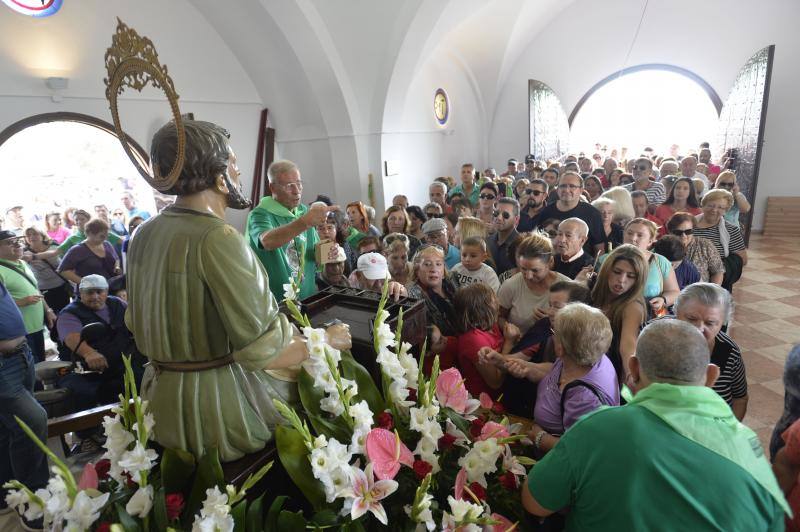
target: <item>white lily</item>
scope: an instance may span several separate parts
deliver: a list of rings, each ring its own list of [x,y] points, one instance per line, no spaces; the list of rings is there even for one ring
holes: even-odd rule
[[[350,514],[352,520],[358,519],[369,511],[384,525],[388,525],[388,518],[381,501],[396,491],[398,487],[398,482],[389,479],[376,481],[374,480],[372,463],[369,463],[364,471],[357,468],[352,468],[352,487],[348,492],[346,496],[353,500]]]

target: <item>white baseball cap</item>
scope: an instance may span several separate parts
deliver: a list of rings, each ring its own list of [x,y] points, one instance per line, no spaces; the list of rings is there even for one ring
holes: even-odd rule
[[[358,259],[357,264],[357,270],[361,272],[367,279],[371,280],[386,279],[389,275],[388,268],[386,259],[383,255],[373,252],[362,254]]]
[[[100,275],[96,274],[92,274],[86,276],[81,279],[79,286],[79,290],[97,289],[108,290],[109,286],[106,278]]]

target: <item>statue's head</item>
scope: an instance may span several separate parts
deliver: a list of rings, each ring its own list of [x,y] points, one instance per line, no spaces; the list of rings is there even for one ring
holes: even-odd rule
[[[251,202],[243,194],[235,155],[229,144],[229,134],[224,128],[209,122],[190,120],[183,120],[183,126],[186,138],[184,163],[179,178],[172,187],[162,192],[182,196],[189,195],[215,187],[222,193],[226,193],[228,207],[235,209],[243,209],[251,206]],[[178,149],[178,135],[174,122],[169,122],[160,128],[153,138],[150,151],[151,163],[154,169],[163,175],[169,173],[176,161]]]

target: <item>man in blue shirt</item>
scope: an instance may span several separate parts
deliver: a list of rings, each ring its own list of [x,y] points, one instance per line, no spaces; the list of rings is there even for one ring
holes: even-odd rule
[[[9,510],[5,501],[6,490],[1,487],[6,481],[17,480],[33,491],[46,486],[49,477],[47,459],[37,446],[22,430],[15,420],[14,415],[25,422],[42,441],[47,441],[47,414],[32,394],[35,378],[34,361],[26,340],[26,330],[19,308],[5,286],[0,282],[0,515]]]
[[[135,200],[131,192],[127,191],[122,194],[122,202],[128,212],[128,218],[129,220],[137,216],[141,217],[144,220],[148,220],[152,215],[147,211],[137,208]]]
[[[442,249],[445,255],[445,263],[448,270],[460,262],[461,258],[460,253],[457,247],[449,244],[448,239],[447,224],[442,218],[432,218],[425,222],[421,229],[425,236],[425,243],[438,246]]]

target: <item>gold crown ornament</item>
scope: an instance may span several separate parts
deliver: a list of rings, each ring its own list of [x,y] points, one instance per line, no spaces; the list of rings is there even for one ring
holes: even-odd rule
[[[186,139],[182,119],[178,105],[178,96],[168,72],[166,65],[161,65],[153,43],[149,38],[141,36],[117,17],[118,24],[110,46],[105,53],[105,63],[108,77],[103,80],[106,86],[106,97],[109,103],[115,131],[126,153],[143,178],[154,188],[161,192],[169,190],[178,180],[184,164]],[[118,96],[128,87],[140,92],[147,84],[164,91],[173,113],[173,122],[177,130],[178,150],[175,162],[167,176],[161,176],[157,169],[144,166],[131,147],[128,137],[122,129],[118,108]]]

